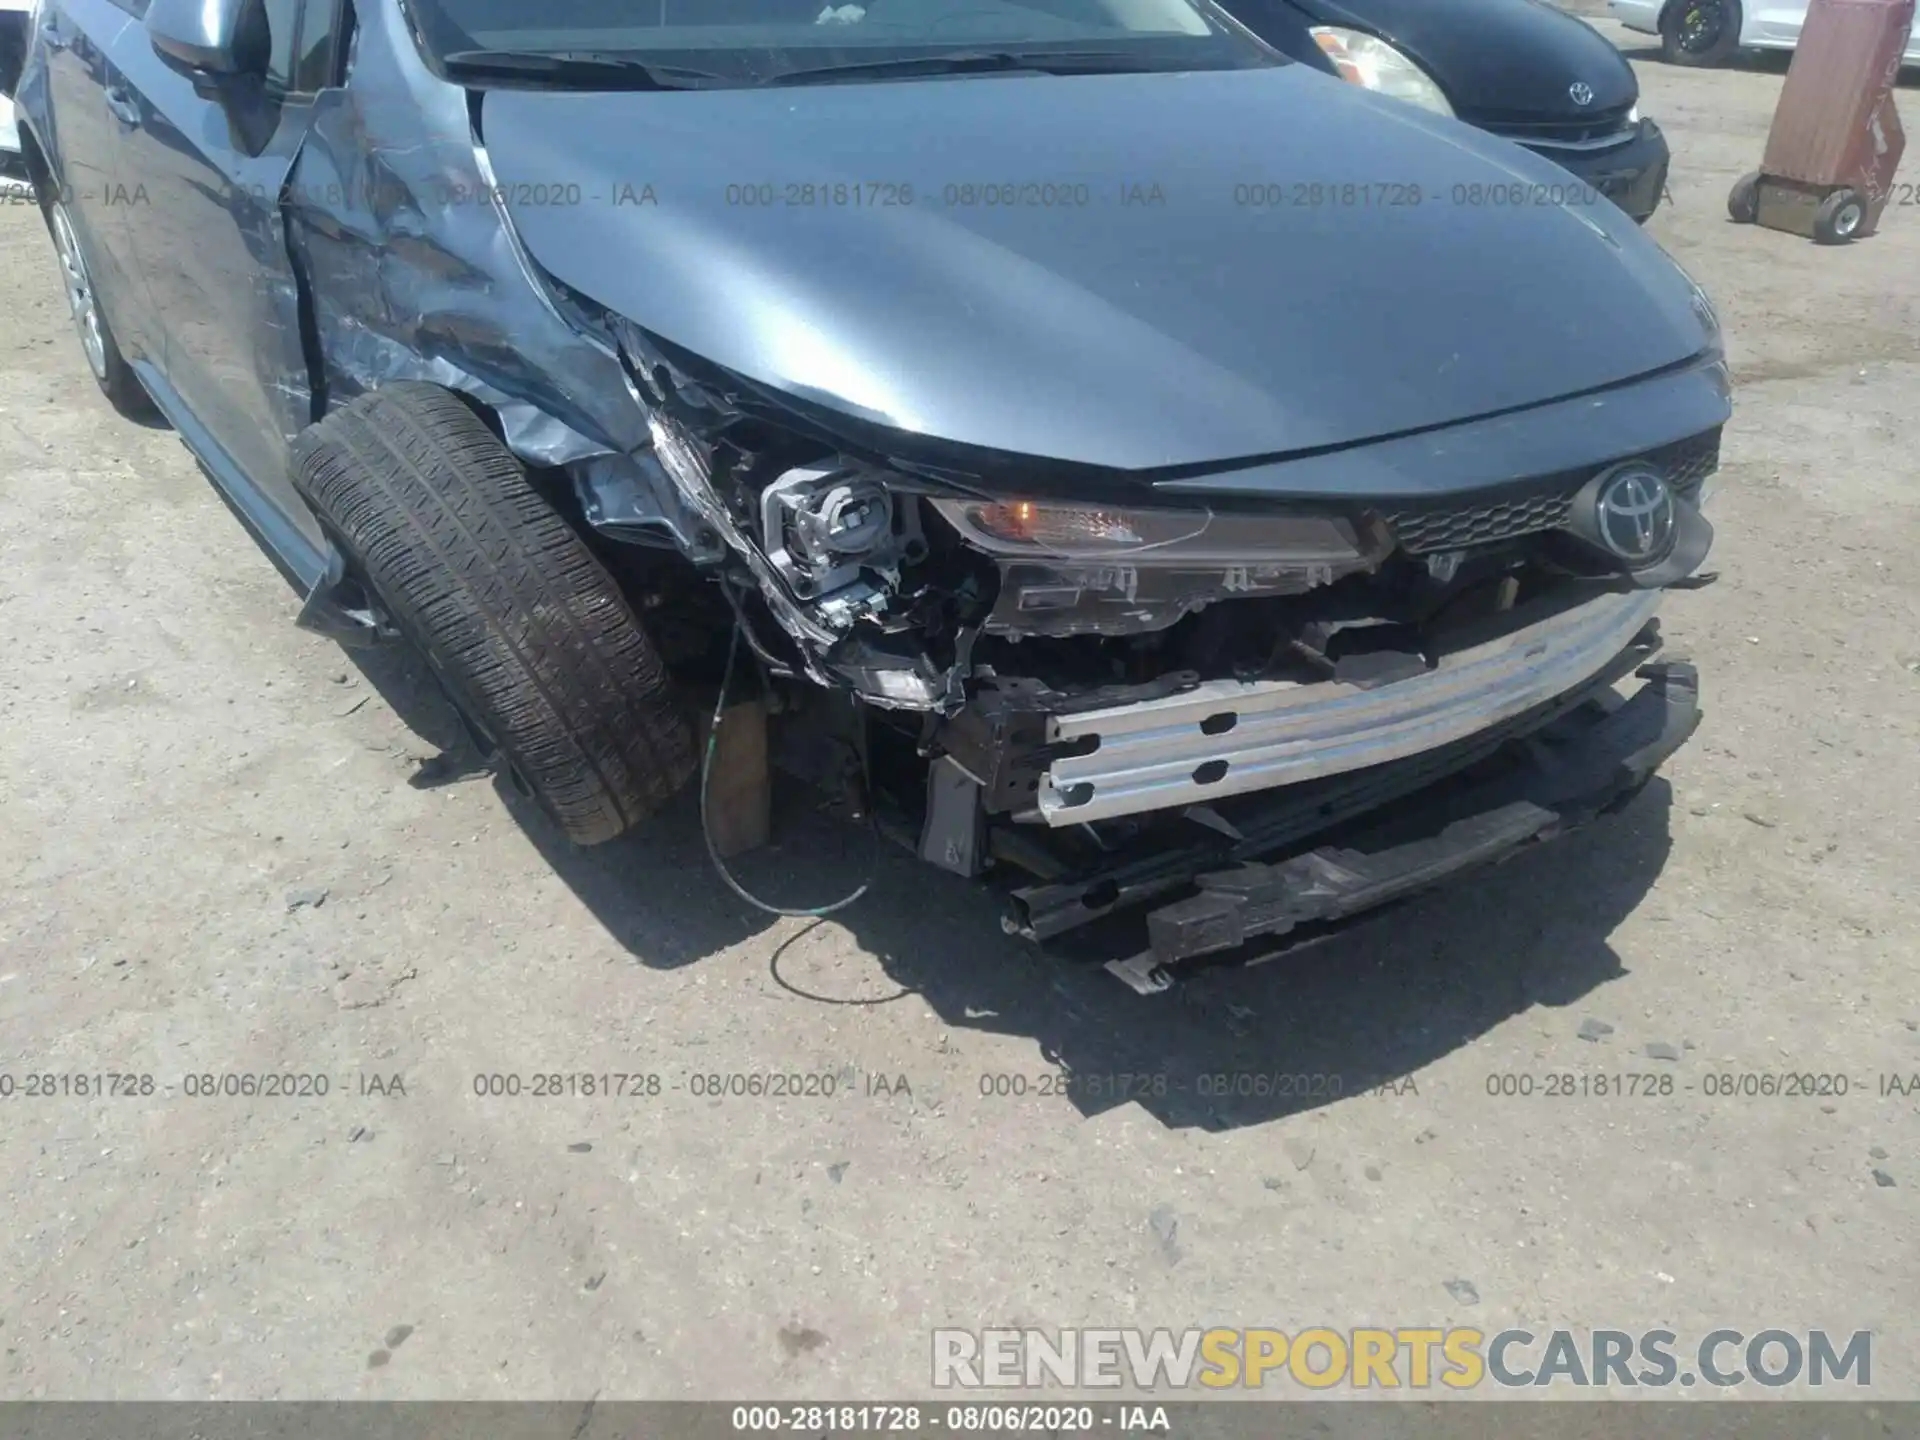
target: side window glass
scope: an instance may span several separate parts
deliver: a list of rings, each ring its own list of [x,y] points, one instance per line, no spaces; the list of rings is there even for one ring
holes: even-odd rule
[[[342,7],[338,0],[305,0],[294,73],[294,89],[308,94],[334,85],[336,76],[336,42],[341,30],[340,14]]]
[[[149,0],[111,0],[116,6],[136,18],[143,19],[149,6]]]
[[[269,56],[266,77],[267,86],[271,91],[283,92],[293,89],[303,0],[255,0],[268,26]]]

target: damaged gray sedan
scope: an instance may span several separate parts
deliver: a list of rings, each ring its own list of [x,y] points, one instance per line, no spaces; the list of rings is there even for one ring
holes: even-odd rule
[[[1654,661],[1661,592],[1700,581],[1711,532],[1700,510],[1731,403],[1717,317],[1701,290],[1617,209],[1569,200],[1551,163],[1465,126],[1286,61],[1202,0],[552,0],[44,0],[19,93],[23,154],[37,184],[87,362],[115,407],[165,417],[301,595],[301,622],[352,643],[417,645],[481,742],[576,842],[595,844],[631,829],[703,771],[698,712],[756,692],[776,756],[944,869],[1003,881],[1012,930],[1047,941],[1148,912],[1138,957],[1114,967],[1142,990],[1165,986],[1170,966],[1272,937],[1295,940],[1560,832],[1629,798],[1699,721],[1693,668]]]

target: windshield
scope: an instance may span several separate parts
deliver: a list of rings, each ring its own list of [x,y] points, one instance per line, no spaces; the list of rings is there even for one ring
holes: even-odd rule
[[[591,86],[621,84],[623,62],[662,85],[885,79],[950,73],[987,74],[1033,62],[1033,68],[1078,73],[1151,69],[1219,69],[1282,62],[1205,0],[815,0],[546,0],[406,0],[417,34],[430,62],[453,77]]]

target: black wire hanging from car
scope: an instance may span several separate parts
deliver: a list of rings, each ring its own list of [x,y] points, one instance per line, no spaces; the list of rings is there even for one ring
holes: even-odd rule
[[[704,749],[700,782],[700,810],[702,834],[711,862],[723,881],[738,897],[758,910],[777,916],[801,918],[821,918],[843,910],[863,897],[871,887],[877,870],[881,838],[874,814],[864,747],[860,750],[862,795],[860,799],[874,840],[874,853],[866,877],[853,891],[837,901],[818,907],[780,907],[754,896],[731,872],[719,852],[712,833],[709,802],[711,769],[742,637],[748,633],[748,622],[736,596],[723,580],[722,587],[734,616],[725,665]],[[758,658],[760,646],[753,644]]]

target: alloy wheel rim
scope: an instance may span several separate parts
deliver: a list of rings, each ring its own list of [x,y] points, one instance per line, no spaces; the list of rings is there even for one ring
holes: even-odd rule
[[[1863,213],[1861,208],[1857,202],[1847,204],[1839,210],[1834,219],[1834,231],[1837,236],[1844,238],[1851,236],[1859,226]]]
[[[1680,46],[1691,54],[1709,50],[1720,37],[1725,21],[1724,7],[1716,0],[1700,0],[1687,8],[1682,16],[1679,31]]]
[[[97,304],[88,273],[69,219],[63,207],[57,205],[53,211],[53,225],[70,313],[88,363],[96,377],[104,379],[106,374],[105,340]]]

